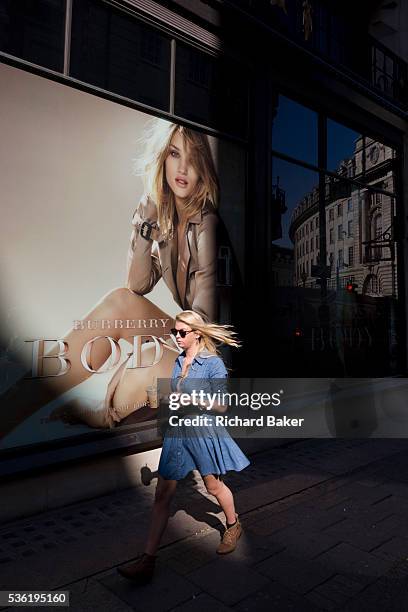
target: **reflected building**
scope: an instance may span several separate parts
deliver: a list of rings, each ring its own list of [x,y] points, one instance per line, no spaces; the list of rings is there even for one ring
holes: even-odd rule
[[[294,249],[283,247],[276,245],[272,245],[271,262],[271,285],[274,287],[289,287],[294,285],[295,276],[294,253]]]
[[[326,257],[320,258],[319,190],[316,186],[295,208],[292,215],[289,234],[294,245],[295,265],[294,285],[310,288],[320,288],[320,273],[318,266],[327,266],[327,288],[333,290],[351,287],[358,293],[371,296],[396,296],[396,260],[392,230],[392,221],[395,214],[393,193],[395,189],[394,152],[392,148],[370,138],[360,137],[355,141],[354,156],[342,161],[336,173],[325,176],[325,231]]]

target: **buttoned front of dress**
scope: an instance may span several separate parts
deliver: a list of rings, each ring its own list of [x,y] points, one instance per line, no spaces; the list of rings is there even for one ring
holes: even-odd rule
[[[168,428],[164,437],[158,471],[161,476],[167,479],[181,480],[192,470],[198,470],[202,476],[209,474],[224,474],[230,470],[240,471],[249,465],[250,461],[244,454],[224,426],[214,426],[214,415],[203,411],[207,418],[208,424],[195,426],[185,425],[183,416],[178,417],[179,425]],[[173,369],[171,385],[172,390],[190,394],[193,390],[214,393],[226,391],[227,371],[221,358],[204,349],[194,357],[186,377],[180,378],[185,357],[184,351],[177,358]],[[196,414],[199,414],[199,409],[195,406]]]

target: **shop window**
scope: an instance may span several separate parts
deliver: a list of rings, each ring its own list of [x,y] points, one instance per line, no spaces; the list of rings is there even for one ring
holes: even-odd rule
[[[74,0],[73,6],[70,74],[76,78],[115,93],[163,110],[169,110],[170,80],[170,38],[139,21],[135,17],[95,0]]]
[[[242,66],[226,57],[213,57],[194,48],[178,42],[176,56],[175,113],[196,122],[244,137],[247,137],[248,111],[248,106],[247,102],[249,85],[248,76]]]
[[[11,55],[55,71],[63,72],[64,54],[65,0],[15,0],[7,1],[1,0],[0,5],[0,50]]]
[[[272,125],[272,149],[311,164],[317,165],[317,128],[318,124],[316,112],[280,94],[278,102],[277,113]]]

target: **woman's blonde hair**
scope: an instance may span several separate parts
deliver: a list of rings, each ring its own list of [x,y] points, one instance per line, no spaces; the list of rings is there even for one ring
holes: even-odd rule
[[[218,355],[217,345],[222,344],[226,344],[233,347],[239,348],[241,345],[236,336],[236,332],[232,331],[232,326],[205,322],[201,315],[191,310],[186,310],[176,315],[175,320],[185,324],[192,328],[191,329],[200,333],[199,347],[199,351],[206,349],[211,353]]]
[[[171,238],[174,231],[174,219],[176,210],[174,195],[167,183],[165,172],[165,162],[170,150],[170,143],[175,133],[179,132],[182,135],[185,147],[190,149],[191,162],[198,175],[198,181],[195,189],[186,203],[185,210],[188,219],[201,211],[207,201],[215,210],[218,204],[219,184],[214,162],[207,135],[168,121],[156,117],[148,123],[142,139],[144,154],[135,160],[135,173],[143,177],[145,192],[156,202],[158,214],[158,224],[162,235],[167,238]]]

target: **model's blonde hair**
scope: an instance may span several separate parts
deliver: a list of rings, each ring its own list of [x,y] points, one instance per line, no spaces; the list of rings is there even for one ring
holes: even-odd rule
[[[191,310],[186,310],[176,315],[175,320],[185,324],[192,328],[191,329],[200,333],[199,347],[199,351],[206,349],[213,354],[218,355],[217,345],[222,344],[226,344],[233,347],[239,348],[241,345],[236,337],[237,333],[232,330],[232,325],[222,325],[205,322],[201,315]]]
[[[166,238],[170,238],[174,231],[174,221],[176,209],[174,195],[167,183],[165,173],[165,162],[170,150],[170,143],[175,133],[179,132],[182,135],[185,147],[189,147],[191,162],[198,175],[197,186],[186,203],[185,210],[188,219],[201,211],[207,201],[215,209],[218,204],[219,183],[207,135],[188,128],[160,119],[155,118],[147,124],[142,142],[144,152],[142,156],[135,160],[135,172],[143,178],[145,192],[154,200],[157,206],[160,233]]]

